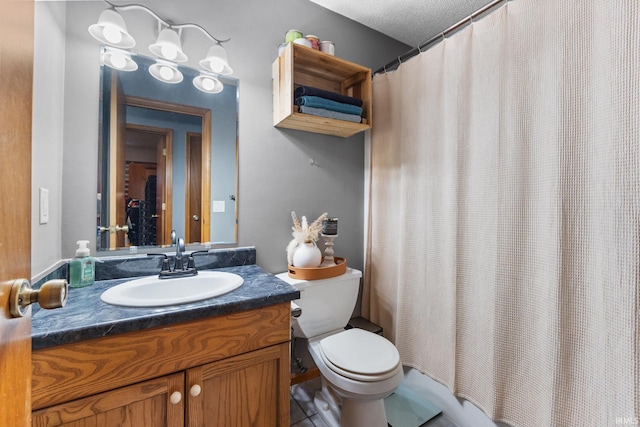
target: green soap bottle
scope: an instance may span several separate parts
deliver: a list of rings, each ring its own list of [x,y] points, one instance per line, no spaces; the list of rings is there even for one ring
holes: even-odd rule
[[[77,241],[78,248],[76,251],[76,257],[70,261],[69,272],[69,286],[76,288],[88,286],[93,284],[95,280],[95,259],[90,256],[90,250],[88,247],[89,241],[85,240]]]

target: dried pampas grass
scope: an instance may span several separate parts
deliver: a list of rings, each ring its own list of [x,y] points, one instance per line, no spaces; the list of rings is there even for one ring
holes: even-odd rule
[[[293,254],[299,245],[306,243],[316,242],[318,239],[322,229],[322,222],[327,218],[328,214],[324,213],[320,216],[310,225],[309,225],[305,216],[302,216],[302,222],[298,219],[294,211],[292,211],[291,215],[293,222],[292,230],[293,240],[288,245],[286,249],[287,253],[287,260],[289,265],[293,265]]]

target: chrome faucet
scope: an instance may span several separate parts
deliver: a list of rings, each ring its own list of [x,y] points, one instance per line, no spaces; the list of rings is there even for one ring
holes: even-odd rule
[[[176,252],[174,266],[174,271],[183,269],[183,258],[182,260],[183,255],[182,255],[185,249],[185,246],[184,239],[181,237],[177,239],[176,244]]]
[[[187,265],[184,264],[184,257],[185,246],[184,239],[180,237],[176,239],[176,251],[173,269],[169,268],[169,262],[164,262],[161,270],[159,276],[160,279],[167,278],[185,276],[192,276],[198,274],[192,255],[189,255]]]

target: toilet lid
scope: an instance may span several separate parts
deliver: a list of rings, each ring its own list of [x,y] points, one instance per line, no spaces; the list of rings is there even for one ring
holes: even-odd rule
[[[320,347],[329,367],[338,373],[355,379],[364,380],[369,376],[379,380],[391,375],[400,362],[399,354],[395,346],[385,338],[376,334],[360,329],[354,328],[326,337],[320,341]]]

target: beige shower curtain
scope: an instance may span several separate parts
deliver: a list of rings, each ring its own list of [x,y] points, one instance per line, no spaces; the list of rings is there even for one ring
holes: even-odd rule
[[[364,313],[383,326],[386,335],[396,343],[404,364],[417,368],[483,409],[490,417],[517,426],[613,426],[640,423],[640,288],[638,280],[640,268],[640,1],[632,0],[595,1],[543,0],[515,0],[466,27],[393,71],[373,78],[375,124],[371,136],[371,185]]]

